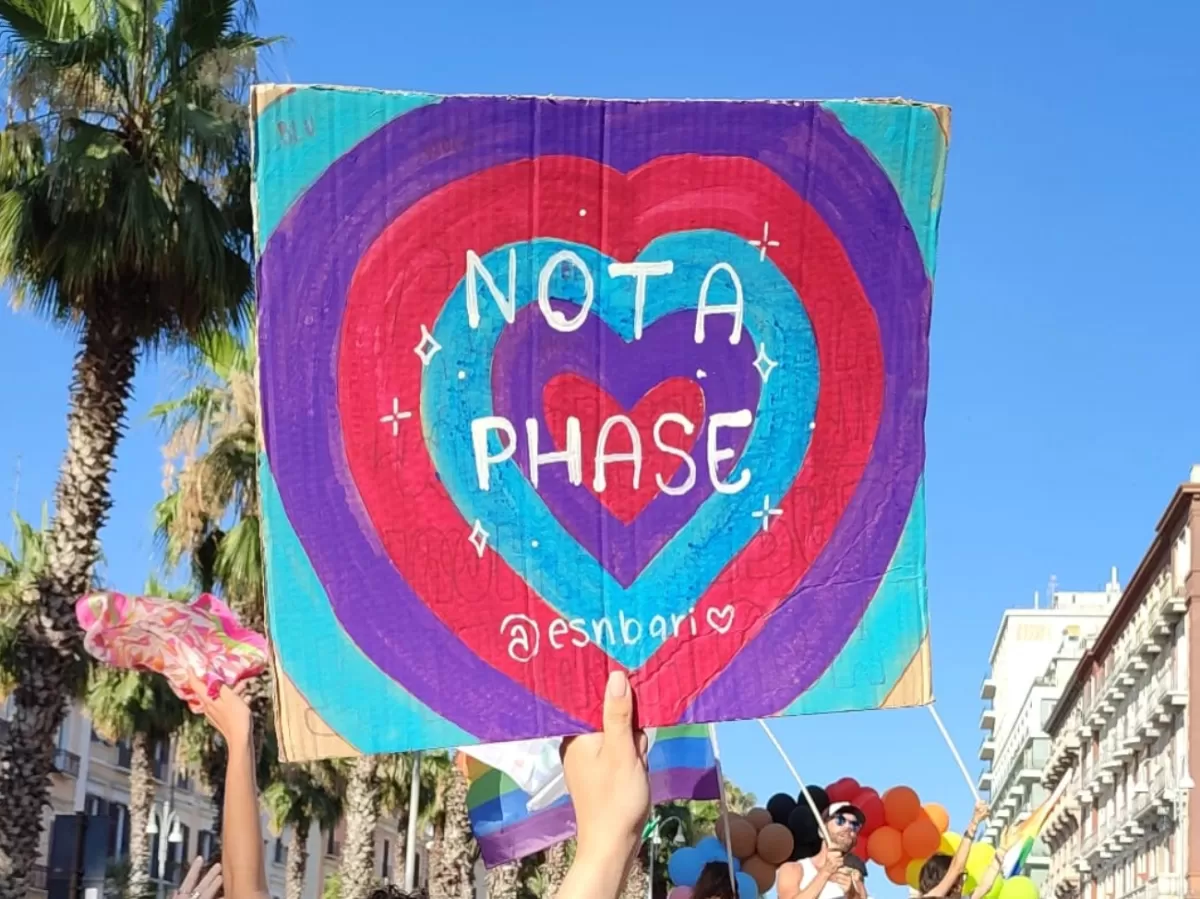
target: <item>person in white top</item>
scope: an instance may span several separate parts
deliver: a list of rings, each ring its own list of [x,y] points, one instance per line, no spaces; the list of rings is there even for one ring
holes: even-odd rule
[[[781,899],[869,899],[861,873],[845,865],[845,856],[853,849],[866,817],[860,809],[848,802],[838,802],[830,805],[823,816],[830,843],[822,842],[821,849],[815,856],[781,865],[777,875],[777,896]]]

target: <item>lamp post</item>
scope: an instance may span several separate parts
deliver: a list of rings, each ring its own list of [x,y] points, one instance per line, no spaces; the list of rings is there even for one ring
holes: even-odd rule
[[[146,833],[150,835],[159,835],[162,831],[166,831],[166,838],[159,838],[157,849],[158,875],[156,889],[156,896],[161,896],[167,877],[166,865],[168,861],[170,844],[180,844],[183,839],[180,819],[169,798],[160,804],[152,805],[146,827]]]
[[[675,823],[675,835],[672,841],[673,845],[680,846],[685,842],[683,821],[674,815],[663,818],[655,816],[647,826],[647,830],[650,843],[648,858],[649,884],[647,890],[647,899],[654,899],[653,893],[654,887],[654,866],[657,849],[662,843],[661,831],[667,824]]]

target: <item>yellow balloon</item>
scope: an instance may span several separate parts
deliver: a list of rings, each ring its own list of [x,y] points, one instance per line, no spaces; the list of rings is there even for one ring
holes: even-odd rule
[[[942,835],[938,853],[953,856],[957,849],[961,841],[961,835],[951,832],[947,832]]]
[[[996,852],[994,847],[986,844],[974,844],[971,848],[968,857],[966,868],[967,873],[977,881],[981,879],[994,859]]]
[[[978,886],[976,879],[972,875],[968,874],[964,877],[962,894],[969,896],[972,895]]]
[[[906,871],[906,880],[909,886],[915,890],[919,890],[919,885],[920,873],[927,859],[914,859],[908,863]]]
[[[1031,879],[1027,877],[1020,876],[1011,878],[1004,882],[1004,887],[1000,894],[1006,899],[1037,899],[1039,893],[1038,889]]]
[[[1004,878],[997,876],[996,880],[986,896],[985,899],[999,899],[1005,883]]]

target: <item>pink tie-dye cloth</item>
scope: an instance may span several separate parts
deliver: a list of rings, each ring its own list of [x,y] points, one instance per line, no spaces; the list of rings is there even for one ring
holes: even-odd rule
[[[104,592],[81,597],[76,604],[76,616],[85,633],[84,644],[88,652],[103,663],[120,668],[154,671],[166,677],[174,692],[194,711],[200,711],[201,701],[189,687],[190,676],[200,680],[214,697],[222,685],[234,685],[267,669],[267,644],[263,636],[241,626],[232,610],[217,597],[205,593],[190,602]]]

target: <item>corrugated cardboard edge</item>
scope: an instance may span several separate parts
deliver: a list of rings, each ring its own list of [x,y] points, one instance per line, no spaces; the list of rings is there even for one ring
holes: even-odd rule
[[[929,636],[926,635],[904,672],[878,708],[900,708],[927,705],[933,703],[931,672],[931,652]]]
[[[768,103],[786,105],[832,102],[850,102],[883,105],[904,105],[931,108],[941,118],[944,110],[948,122],[949,107],[943,104],[900,98],[826,98],[822,99],[776,98],[707,98],[653,97],[649,98],[589,97],[566,95],[534,95],[471,93],[444,94],[439,92],[414,89],[399,90],[319,83],[273,84],[256,84],[252,90],[252,104],[257,103],[256,95],[261,94],[264,100],[255,107],[260,110],[290,91],[313,90],[401,95],[416,94],[447,98],[464,98],[565,101],[616,102],[639,103],[694,102],[739,104],[744,103]]]
[[[272,662],[274,674],[275,710],[275,722],[281,760],[289,763],[328,758],[354,757],[362,754],[332,730],[311,706],[281,668],[277,654],[272,650]]]

